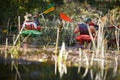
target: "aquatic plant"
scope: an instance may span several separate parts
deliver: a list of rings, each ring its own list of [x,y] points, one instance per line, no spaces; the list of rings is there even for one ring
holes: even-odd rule
[[[66,52],[65,45],[64,41],[61,47],[61,49],[59,53],[57,61],[58,63],[57,62],[58,66],[58,70],[60,74],[61,79],[63,75],[63,74],[67,74],[67,69],[66,62],[68,54],[68,52]]]
[[[20,45],[16,45],[18,46],[13,46],[10,48],[8,53],[7,54],[9,53],[10,54],[12,59],[11,66],[11,70],[15,69],[18,77],[19,77],[20,80],[22,80],[20,74],[19,70],[18,69],[18,62],[14,61],[17,59],[19,59],[20,54],[21,56],[20,49]]]

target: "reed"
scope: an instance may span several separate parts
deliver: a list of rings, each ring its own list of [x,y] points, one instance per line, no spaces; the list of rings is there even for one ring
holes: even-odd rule
[[[7,54],[9,53],[10,54],[12,59],[11,66],[11,70],[15,69],[18,77],[19,77],[20,80],[22,80],[20,74],[20,73],[18,69],[18,62],[14,61],[17,59],[19,59],[20,54],[21,54],[19,50],[20,50],[20,45],[16,45],[18,46],[12,46],[9,50]]]
[[[65,44],[64,41],[61,47],[61,49],[58,56],[58,70],[60,74],[61,79],[63,75],[63,74],[67,74],[66,60],[67,60],[68,53],[67,53],[65,48]]]
[[[79,55],[78,68],[78,73],[80,73],[80,69],[82,64],[81,65],[82,61],[82,51],[80,47],[79,50]]]
[[[55,57],[57,57],[58,49],[59,37],[59,33],[60,31],[58,27],[57,32],[57,37],[56,42],[55,53]],[[57,61],[55,59],[55,75],[57,72]],[[59,66],[58,65],[58,67],[59,67]]]
[[[5,51],[5,61],[7,59],[8,53],[8,38],[6,38],[6,42]]]
[[[86,65],[84,74],[82,76],[83,79],[87,74],[89,69],[89,60],[87,55],[86,52],[83,51],[83,53],[85,57],[86,63],[85,62]]]
[[[119,49],[120,43],[120,36],[119,38],[120,34],[120,29],[115,26],[116,30],[115,31],[115,35],[116,41],[117,49],[118,53],[119,51],[120,47]]]

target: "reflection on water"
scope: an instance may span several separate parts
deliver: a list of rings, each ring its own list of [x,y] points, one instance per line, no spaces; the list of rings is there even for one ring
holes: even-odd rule
[[[67,67],[67,74],[64,74],[61,79],[60,78],[59,74],[58,72],[55,76],[54,69],[54,64],[43,63],[35,62],[37,63],[24,64],[20,64],[18,67],[21,77],[22,80],[116,80],[120,80],[120,75],[119,68],[120,70],[119,66],[116,73],[114,73],[114,69],[112,68],[107,68],[103,70],[99,68],[96,66],[95,66],[91,68],[90,67],[85,77],[83,77],[85,70],[85,68],[81,67],[80,70],[79,74],[78,72],[78,68],[76,67]],[[19,80],[17,76],[16,75],[16,71],[14,70],[11,71],[11,64],[0,63],[0,80]]]

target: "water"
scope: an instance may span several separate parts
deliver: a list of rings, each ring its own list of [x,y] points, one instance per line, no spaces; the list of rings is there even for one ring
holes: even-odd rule
[[[21,80],[120,80],[120,67],[117,68],[117,71],[116,71],[111,67],[112,68],[101,69],[96,66],[92,67],[94,68],[89,68],[87,73],[84,78],[83,76],[84,74],[86,69],[82,67],[81,66],[79,74],[78,72],[78,68],[76,67],[67,67],[67,74],[64,74],[61,79],[57,70],[57,74],[55,76],[54,68],[54,64],[45,63],[35,62],[28,62],[24,64],[19,64],[18,66],[18,70],[20,74],[21,78]],[[7,64],[0,62],[0,80],[20,80],[20,78],[18,77],[15,69],[11,70],[11,64]]]

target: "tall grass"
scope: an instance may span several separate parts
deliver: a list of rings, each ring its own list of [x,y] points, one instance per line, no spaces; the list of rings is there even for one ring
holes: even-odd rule
[[[92,33],[91,33],[89,28],[88,27],[89,31],[92,41],[93,47],[92,51],[92,55],[90,59],[88,58],[86,52],[82,51],[84,50],[79,49],[79,55],[78,68],[78,72],[80,72],[80,70],[81,64],[83,60],[81,60],[83,56],[84,57],[86,61],[85,65],[86,63],[86,69],[84,75],[83,73],[83,77],[85,77],[88,71],[88,69],[90,69],[89,67],[93,66],[96,62],[97,66],[100,70],[101,71],[97,73],[95,77],[95,80],[99,80],[103,79],[104,80],[106,79],[107,71],[105,70],[106,68],[105,56],[107,52],[108,47],[106,42],[107,38],[107,36],[111,36],[112,35],[107,35],[106,37],[105,33],[106,34],[105,30],[106,32],[105,28],[106,30],[107,19],[104,19],[104,22],[101,18],[100,16],[98,22],[99,28],[96,35],[97,36],[96,40],[92,37]],[[119,28],[115,27],[115,31],[114,31],[115,33],[114,38],[116,38],[116,44],[114,45],[117,45],[117,50],[115,49],[113,50],[116,50],[115,58],[115,62],[114,71],[113,69],[114,75],[117,71],[118,61],[118,57],[116,56],[119,52],[119,41],[120,37],[119,39],[120,35],[119,34],[120,32]],[[93,79],[93,72],[91,69],[91,76]],[[109,30],[109,27],[108,28]]]
[[[11,70],[15,69],[16,70],[16,79],[18,77],[20,80],[22,80],[21,77],[19,70],[18,70],[18,62],[15,61],[16,59],[19,59],[19,57],[21,53],[20,53],[20,41],[17,41],[18,39],[17,37],[15,41],[13,40],[13,45],[11,47],[8,47],[9,44],[8,44],[8,38],[6,38],[6,46],[5,46],[5,60],[8,57],[9,54],[12,59],[12,62],[11,62]],[[18,23],[20,24],[20,17],[18,17]],[[16,45],[16,43],[18,44]],[[19,35],[20,36],[20,35]],[[13,36],[14,37],[14,36]],[[18,43],[17,42],[18,42]]]
[[[60,77],[64,76],[63,75],[63,74],[67,74],[67,63],[68,52],[66,50],[65,46],[70,46],[75,42],[74,38],[75,39],[73,32],[75,27],[75,23],[66,23],[65,21],[62,29],[61,32],[58,26],[55,25],[58,25],[58,22],[55,21],[51,22],[46,20],[44,23],[46,26],[43,27],[42,32],[44,35],[40,37],[39,38],[39,42],[40,42],[42,46],[51,46],[51,45],[56,47],[55,50],[55,57],[58,59],[55,59],[55,75],[57,72],[57,67],[60,74]],[[90,68],[95,64],[97,64],[97,67],[100,68],[100,72],[99,70],[95,77],[95,80],[101,80],[101,76],[103,78],[104,76],[104,80],[105,80],[107,72],[106,74],[105,69],[105,55],[107,50],[105,40],[106,42],[105,30],[106,20],[104,21],[101,20],[101,17],[99,17],[99,21],[98,22],[99,28],[96,34],[96,40],[92,37],[92,33],[91,33],[89,28],[88,28],[92,41],[93,46],[92,51],[92,55],[90,59],[88,56],[89,54],[85,51],[81,49],[79,49],[78,69],[79,74],[80,72],[80,68],[82,67],[82,63],[85,61],[84,65],[85,64],[86,65],[85,68],[86,69],[82,77],[84,78],[87,74]],[[120,41],[119,35],[120,37],[119,31],[120,33],[119,29],[116,28],[115,33],[117,49],[116,53],[115,62],[116,64],[114,68],[114,73],[116,73],[118,64],[118,59],[117,55],[119,52],[119,44],[120,46],[119,39]],[[13,45],[14,46],[10,49],[11,57],[16,59],[19,58],[19,51],[20,47],[19,42],[17,46],[17,47]],[[12,65],[13,65],[17,72],[20,79],[20,74],[16,65],[15,64],[14,60]],[[94,72],[91,68],[91,77],[94,78],[93,75]],[[59,51],[58,47],[60,47],[61,45],[61,50]],[[6,49],[8,44],[7,45],[7,40],[6,43]],[[16,40],[14,44],[16,44],[17,41]],[[26,36],[25,40],[27,38]],[[66,43],[63,43],[64,42]]]
[[[64,41],[61,47],[61,49],[58,56],[58,70],[60,74],[61,79],[63,75],[63,74],[67,74],[66,59],[67,61],[68,52],[66,52],[65,45]]]

